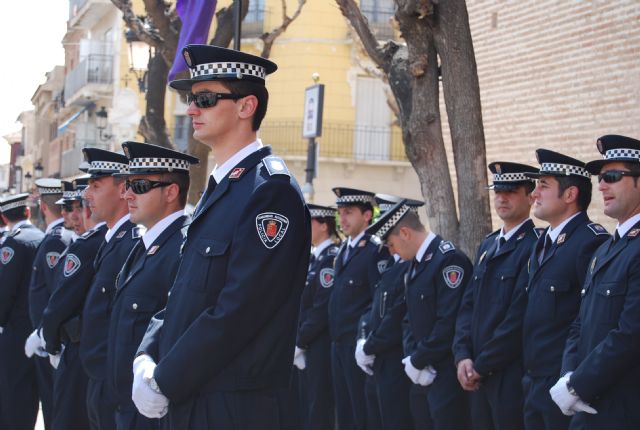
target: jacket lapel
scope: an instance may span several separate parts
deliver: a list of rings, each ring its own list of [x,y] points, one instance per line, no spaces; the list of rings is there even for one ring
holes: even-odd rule
[[[227,191],[230,186],[230,181],[235,181],[235,179],[229,179],[229,174],[238,168],[242,168],[245,175],[264,158],[271,154],[271,148],[267,146],[262,148],[246,157],[233,168],[229,172],[216,187],[212,194],[207,199],[203,204],[201,210],[200,208],[191,221],[194,222],[202,217]]]

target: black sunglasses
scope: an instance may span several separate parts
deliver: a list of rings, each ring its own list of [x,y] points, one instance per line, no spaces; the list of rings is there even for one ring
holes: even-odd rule
[[[144,194],[155,188],[167,186],[172,184],[172,182],[153,181],[146,179],[135,179],[133,180],[126,180],[125,185],[125,189],[127,190],[131,189],[133,193],[138,194]]]
[[[203,109],[213,107],[216,105],[218,100],[225,99],[237,100],[247,96],[235,94],[225,93],[208,92],[204,92],[192,93],[187,94],[187,104],[195,103],[196,106]]]
[[[605,183],[615,183],[621,180],[624,176],[635,177],[640,177],[640,173],[618,170],[609,170],[598,175],[598,182],[604,180]]]

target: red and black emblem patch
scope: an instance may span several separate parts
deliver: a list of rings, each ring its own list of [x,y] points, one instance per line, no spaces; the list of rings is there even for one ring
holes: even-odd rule
[[[78,271],[81,266],[81,262],[77,256],[73,254],[68,254],[65,260],[63,273],[65,277],[69,277]]]
[[[454,265],[445,267],[442,273],[444,278],[444,280],[448,287],[454,289],[461,285],[464,275],[464,269],[459,266]]]
[[[14,250],[10,247],[3,247],[0,251],[0,262],[5,265],[9,263],[13,257],[14,255]]]
[[[46,254],[46,261],[49,268],[52,269],[56,266],[60,257],[60,253],[56,252],[50,252]]]
[[[245,168],[234,168],[229,175],[229,179],[238,179],[241,177],[245,170]]]
[[[334,280],[334,269],[332,268],[325,268],[321,270],[319,274],[321,286],[324,288],[329,288],[333,286]]]
[[[256,218],[256,226],[259,238],[268,249],[272,249],[279,244],[285,235],[290,221],[284,216],[276,213],[268,212],[259,214]]]

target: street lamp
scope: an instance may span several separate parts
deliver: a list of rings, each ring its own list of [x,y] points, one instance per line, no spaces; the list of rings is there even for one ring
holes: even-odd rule
[[[31,192],[32,179],[33,177],[31,173],[32,172],[27,172],[24,176],[25,188],[27,192]]]
[[[133,73],[137,80],[139,91],[142,93],[146,92],[148,64],[151,56],[152,56],[151,46],[139,39],[135,31],[130,29],[125,32],[125,38],[129,48],[129,71]]]
[[[34,168],[35,179],[39,179],[42,178],[44,169],[39,160],[36,164],[36,165]]]
[[[105,132],[108,124],[108,113],[103,105],[100,110],[96,114],[96,126],[99,131],[99,136],[101,140],[106,141],[110,140],[114,136]]]

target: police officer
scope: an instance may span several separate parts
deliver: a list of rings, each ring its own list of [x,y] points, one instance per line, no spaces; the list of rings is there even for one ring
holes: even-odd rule
[[[329,301],[329,324],[332,343],[332,370],[337,412],[338,428],[377,428],[381,421],[375,397],[375,386],[365,393],[365,375],[355,362],[355,349],[358,332],[359,320],[371,305],[374,288],[386,267],[389,256],[387,249],[383,247],[379,239],[365,232],[373,217],[373,209],[376,204],[374,193],[350,188],[334,188],[342,232],[349,238],[343,243],[335,260],[335,273],[334,288]]]
[[[53,402],[54,410],[52,422],[52,429],[89,428],[86,404],[87,377],[82,367],[79,356],[79,344],[80,332],[79,319],[73,317],[79,314],[95,272],[93,262],[107,230],[106,223],[95,218],[88,206],[88,202],[82,199],[82,194],[88,183],[87,177],[83,177],[73,181],[71,190],[63,192],[63,203],[71,214],[71,220],[78,238],[67,248],[58,265],[56,282],[57,286],[50,298],[42,318],[42,332],[49,358],[54,370]]]
[[[528,175],[539,179],[533,194],[534,202],[534,213],[538,218],[548,222],[549,226],[538,240],[529,260],[528,299],[523,325],[523,356],[525,372],[523,379],[525,428],[530,429],[566,429],[569,425],[569,418],[563,415],[553,403],[548,393],[560,374],[563,352],[570,324],[576,317],[580,304],[580,292],[592,254],[609,236],[605,229],[588,218],[586,211],[590,203],[592,187],[590,176],[583,162],[559,153],[539,148],[536,152],[541,167],[539,173]]]
[[[379,219],[378,235],[386,240],[387,245],[404,260],[411,262],[405,275],[405,294],[407,309],[405,328],[405,357],[402,361],[406,374],[412,383],[427,387],[427,404],[410,406],[428,409],[435,429],[466,429],[469,425],[466,395],[458,383],[452,353],[452,344],[455,327],[455,320],[461,299],[472,270],[472,265],[468,258],[451,243],[429,231],[422,225],[416,212],[412,211],[406,201],[402,201]],[[415,417],[421,413],[412,411]]]
[[[402,260],[399,255],[390,249],[391,254],[384,272],[375,286],[371,309],[363,315],[360,321],[360,337],[356,346],[355,358],[360,368],[366,373],[371,375],[377,395],[382,425],[383,429],[410,429],[413,425],[410,409],[410,390],[411,382],[405,375],[402,363],[403,353],[402,321],[406,313],[406,304],[404,298],[404,276],[410,263]],[[375,198],[383,214],[397,203],[404,200],[414,211],[425,204],[421,201],[406,199],[390,195],[376,194]],[[376,234],[381,224],[375,224],[367,229],[367,233]]]
[[[169,83],[175,89],[189,91],[187,114],[192,118],[195,138],[210,147],[217,163],[190,225],[182,251],[182,260],[166,308],[152,320],[139,349],[139,355],[134,362],[134,401],[139,411],[147,417],[161,417],[168,411],[168,427],[173,429],[232,428],[284,429],[288,413],[284,399],[288,395],[300,299],[308,266],[310,243],[310,219],[300,189],[283,162],[257,139],[257,131],[267,109],[266,75],[275,71],[277,66],[268,60],[244,53],[208,45],[188,45],[182,51],[193,78]]]
[[[114,394],[106,382],[107,342],[112,299],[115,295],[115,280],[132,248],[140,237],[140,232],[137,226],[129,220],[129,214],[127,204],[123,197],[125,189],[125,179],[111,175],[128,169],[128,160],[126,156],[96,148],[83,148],[85,159],[89,164],[88,172],[90,176],[84,195],[93,213],[100,219],[105,221],[108,229],[96,255],[95,262],[95,274],[87,293],[82,312],[82,320],[79,352],[82,364],[89,379],[87,387],[87,408],[91,429],[115,429],[115,401]]]
[[[46,226],[45,236],[37,251],[34,261],[29,291],[29,312],[34,331],[25,341],[25,354],[29,357],[34,356],[38,385],[38,390],[42,407],[44,421],[47,426],[51,426],[52,414],[52,392],[53,386],[52,371],[47,355],[44,351],[44,344],[39,333],[43,311],[55,286],[55,269],[61,254],[72,240],[72,232],[64,228],[64,220],[61,213],[61,207],[55,203],[62,195],[61,183],[60,179],[44,178],[35,181],[39,196],[40,212],[43,216]],[[40,350],[42,354],[35,354],[36,350]]]
[[[331,377],[331,345],[328,324],[328,302],[334,282],[334,262],[340,241],[336,225],[336,209],[329,207],[312,204],[307,204],[311,218],[311,241],[314,246],[311,257],[305,287],[303,291],[294,358],[294,364],[299,370],[299,386],[303,429],[332,429],[335,423],[335,407]]]
[[[120,430],[158,428],[159,420],[146,418],[138,413],[131,399],[133,378],[131,367],[141,340],[153,315],[164,307],[178,268],[180,248],[183,241],[182,229],[190,220],[184,213],[189,187],[189,167],[199,162],[197,158],[155,145],[135,142],[124,142],[122,147],[129,160],[129,172],[118,175],[125,177],[125,196],[132,222],[143,225],[148,230],[137,242],[118,276],[111,315],[108,343],[107,365],[109,381],[113,386],[118,404],[116,410],[116,428]]]
[[[582,300],[578,316],[572,326],[563,357],[562,376],[551,390],[551,396],[565,415],[575,415],[570,428],[630,430],[640,428],[640,393],[638,389],[640,382],[640,274],[640,189],[637,181],[640,176],[640,141],[625,136],[607,135],[598,140],[597,147],[604,159],[587,163],[586,169],[597,175],[604,202],[604,214],[618,221],[615,235],[597,249],[589,263],[582,291]]]
[[[34,329],[29,318],[28,297],[30,279],[33,272],[32,268],[37,249],[44,237],[42,232],[29,223],[30,210],[26,203],[29,195],[25,193],[9,197],[0,202],[3,220],[9,228],[0,249],[0,407],[1,428],[6,429],[33,429],[35,424],[38,411],[38,395],[35,366],[33,360],[28,359],[24,353],[25,340]],[[44,351],[37,351],[39,355]]]
[[[533,199],[531,193],[535,187],[535,182],[526,176],[524,172],[538,172],[537,168],[522,164],[507,162],[494,162],[488,166],[493,175],[493,184],[488,188],[494,190],[494,209],[504,224],[500,229],[488,235],[480,244],[471,278],[462,300],[456,323],[456,334],[453,345],[454,358],[457,365],[457,378],[463,389],[469,391],[470,407],[473,429],[523,429],[522,366],[522,321],[526,303],[527,264],[531,250],[538,234],[529,215]]]

